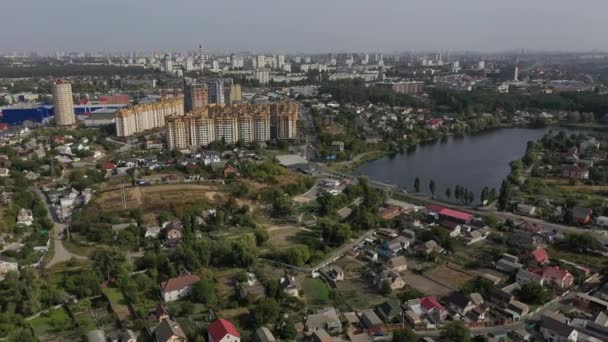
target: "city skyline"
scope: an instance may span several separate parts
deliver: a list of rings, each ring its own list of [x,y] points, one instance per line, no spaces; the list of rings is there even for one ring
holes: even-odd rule
[[[479,0],[469,0],[456,6],[444,1],[441,5],[416,0],[407,2],[388,0],[379,2],[335,0],[330,3],[314,0],[301,4],[264,0],[252,4],[244,1],[218,2],[183,0],[178,4],[156,0],[147,1],[145,6],[138,2],[113,0],[97,1],[58,0],[33,5],[31,1],[18,2],[10,1],[0,15],[0,38],[3,42],[2,52],[21,51],[146,51],[194,49],[201,42],[211,52],[224,52],[245,50],[269,53],[306,52],[373,51],[384,52],[422,50],[469,50],[489,52],[525,49],[540,51],[579,51],[606,50],[606,44],[602,37],[606,30],[601,21],[608,5],[598,0],[587,0],[584,7],[565,0],[531,3],[518,0],[487,6],[486,2]]]

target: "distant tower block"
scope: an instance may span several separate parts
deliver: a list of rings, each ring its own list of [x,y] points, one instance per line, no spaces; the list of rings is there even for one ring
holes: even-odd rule
[[[53,97],[55,118],[57,126],[66,127],[76,126],[76,120],[74,110],[74,104],[71,84],[63,80],[55,82],[53,89]]]
[[[516,64],[514,71],[514,76],[513,80],[515,81],[519,81],[519,64]]]

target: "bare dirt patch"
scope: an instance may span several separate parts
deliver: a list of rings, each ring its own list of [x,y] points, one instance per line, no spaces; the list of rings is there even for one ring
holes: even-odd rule
[[[450,288],[445,286],[424,276],[415,273],[411,271],[406,271],[402,277],[408,286],[420,291],[426,295],[431,295],[440,297],[445,296],[454,291]]]
[[[144,210],[153,210],[165,207],[170,204],[175,205],[190,203],[198,201],[216,201],[222,199],[225,193],[219,190],[217,186],[189,184],[172,184],[168,185],[162,185],[124,188],[127,209],[140,208]],[[122,209],[122,193],[121,189],[114,190],[102,193],[96,202],[105,210],[111,210]]]
[[[424,276],[436,282],[441,284],[446,287],[451,289],[456,290],[460,289],[464,284],[476,277],[472,274],[460,269],[458,266],[454,265],[449,266],[447,265],[441,265],[437,267],[424,273]]]

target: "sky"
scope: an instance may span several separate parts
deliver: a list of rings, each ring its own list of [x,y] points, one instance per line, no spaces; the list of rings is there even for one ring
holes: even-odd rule
[[[201,43],[208,51],[223,52],[243,51],[283,53],[304,52],[376,51],[380,52],[444,50],[499,51],[521,49],[572,51],[608,50],[608,27],[606,23],[608,3],[604,0],[285,0],[1,0],[0,15],[0,51],[134,51],[195,50]]]

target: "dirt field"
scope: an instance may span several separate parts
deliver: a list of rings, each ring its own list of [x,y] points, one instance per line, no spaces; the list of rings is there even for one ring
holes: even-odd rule
[[[424,276],[433,280],[443,285],[448,288],[455,290],[459,289],[467,282],[475,278],[475,275],[470,274],[463,271],[459,271],[457,266],[453,266],[449,267],[446,265],[441,265],[433,269],[424,273]]]
[[[168,204],[178,204],[189,203],[203,200],[210,201],[216,200],[217,196],[222,197],[223,193],[219,191],[217,186],[207,185],[185,184],[171,184],[167,185],[162,185],[124,188],[127,208],[141,208],[145,210],[153,210],[164,207]],[[105,210],[122,209],[121,190],[115,190],[108,192],[102,193],[96,202]]]
[[[284,247],[292,245],[297,234],[305,230],[305,228],[298,227],[293,225],[286,224],[278,225],[268,224],[266,228],[269,235],[269,245],[276,247]]]
[[[441,297],[450,294],[453,290],[436,282],[421,275],[414,273],[410,271],[406,271],[402,276],[406,283],[408,285],[422,292],[426,295],[432,295]]]

